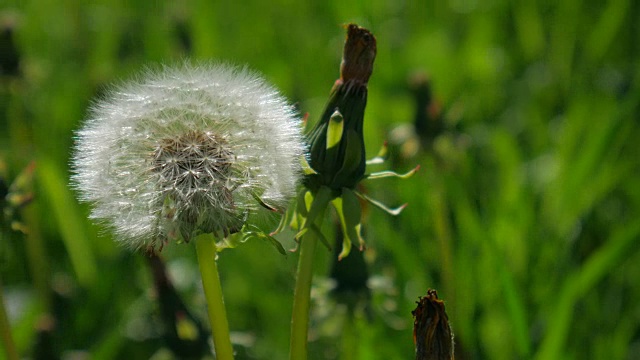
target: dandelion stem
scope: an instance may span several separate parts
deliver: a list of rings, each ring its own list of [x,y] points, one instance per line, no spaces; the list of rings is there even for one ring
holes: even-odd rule
[[[296,359],[303,360],[307,358],[307,341],[309,317],[310,299],[310,293],[314,253],[318,240],[314,233],[309,233],[301,242],[300,255],[298,265],[296,286],[295,287],[291,329],[290,352],[290,359]]]
[[[205,294],[208,306],[208,314],[210,322],[215,350],[217,359],[222,360],[228,360],[233,359],[233,349],[231,343],[228,323],[216,261],[216,248],[215,239],[212,234],[202,234],[195,239],[197,256]]]
[[[1,281],[0,283],[0,335],[2,339],[2,343],[4,347],[7,359],[10,360],[18,360],[19,358],[14,341],[12,336],[11,329],[8,318],[5,308]]]
[[[290,360],[303,360],[307,359],[307,344],[309,319],[310,299],[310,294],[313,272],[313,263],[315,250],[318,240],[318,234],[314,231],[309,231],[301,240],[296,282],[294,295],[291,330],[290,349]],[[324,209],[317,219],[317,229],[321,229],[322,221],[324,217]]]
[[[341,349],[340,359],[347,360],[356,360],[361,358],[358,355],[358,348],[359,344],[357,340],[356,331],[356,323],[355,314],[349,312],[345,317],[342,330]]]

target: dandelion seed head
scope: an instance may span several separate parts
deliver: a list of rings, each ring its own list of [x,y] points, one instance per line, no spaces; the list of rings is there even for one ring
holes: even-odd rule
[[[221,64],[184,65],[168,67],[159,72],[148,71],[136,80],[113,89],[105,97],[94,104],[83,128],[78,132],[73,158],[73,182],[82,200],[93,203],[91,217],[105,222],[113,228],[119,240],[133,248],[149,246],[160,240],[179,239],[187,241],[199,232],[212,232],[224,236],[239,229],[249,213],[258,209],[257,197],[270,206],[282,208],[294,194],[300,171],[299,158],[305,151],[302,139],[300,122],[293,109],[279,93],[253,72]]]

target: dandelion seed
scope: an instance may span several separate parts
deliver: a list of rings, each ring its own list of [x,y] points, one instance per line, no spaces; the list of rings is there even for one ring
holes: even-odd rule
[[[254,73],[226,65],[201,64],[196,66],[186,64],[175,68],[165,68],[160,72],[147,72],[137,80],[114,89],[94,105],[84,126],[78,133],[73,158],[73,180],[82,200],[93,203],[91,217],[105,222],[113,228],[119,241],[133,248],[161,245],[168,240],[188,241],[200,233],[212,233],[221,238],[240,229],[248,215],[260,206],[260,201],[272,208],[282,208],[295,193],[295,187],[301,173],[299,161],[305,150],[302,139],[300,122],[293,109],[277,91]]]

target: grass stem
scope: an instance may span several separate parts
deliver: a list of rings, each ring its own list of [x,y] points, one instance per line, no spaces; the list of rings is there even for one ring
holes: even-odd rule
[[[10,360],[18,360],[19,358],[18,354],[12,335],[11,328],[7,314],[5,308],[5,304],[3,296],[3,291],[1,281],[0,283],[0,336],[2,339],[2,343],[4,347],[7,359]]]

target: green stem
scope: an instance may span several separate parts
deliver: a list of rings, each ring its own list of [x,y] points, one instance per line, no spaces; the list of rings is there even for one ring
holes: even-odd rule
[[[195,239],[197,256],[205,294],[208,306],[207,306],[216,356],[217,360],[233,360],[233,349],[231,343],[228,323],[216,261],[216,248],[215,239],[212,234],[202,234]]]
[[[29,231],[25,236],[25,244],[27,253],[28,263],[35,288],[37,292],[45,313],[51,312],[51,295],[49,283],[49,278],[50,274],[49,267],[49,260],[46,255],[46,252],[38,222],[38,215],[39,205],[34,203],[22,210],[22,216]]]
[[[8,360],[18,360],[19,358],[14,341],[13,340],[10,324],[9,323],[7,314],[5,310],[3,294],[2,288],[2,284],[0,282],[0,334],[5,350],[6,355]]]
[[[300,241],[300,253],[298,263],[297,276],[294,294],[291,329],[290,350],[290,360],[303,360],[307,359],[307,347],[310,301],[310,295],[313,273],[313,263],[315,251],[318,240],[318,234],[314,231],[309,231]],[[321,231],[321,226],[324,215],[324,209],[317,219],[317,229]]]
[[[307,356],[307,346],[310,300],[310,294],[313,272],[313,267],[314,253],[319,238],[326,243],[326,239],[322,238],[321,229],[325,211],[332,198],[332,192],[327,186],[322,186],[319,190],[308,199],[309,192],[304,193],[304,206],[308,212],[303,227],[307,231],[300,240],[300,251],[294,295],[292,316],[290,346],[290,359],[295,360],[306,360]]]
[[[346,312],[342,331],[341,348],[341,352],[340,359],[345,360],[354,360],[359,359],[358,352],[359,341],[356,335],[355,323],[356,321],[355,314],[350,311]]]
[[[434,214],[433,218],[434,222],[435,233],[440,246],[440,251],[441,269],[443,277],[443,284],[445,292],[447,298],[448,308],[456,312],[455,281],[454,262],[453,258],[452,239],[452,227],[448,217],[449,211],[444,184],[440,181],[437,181],[433,190],[433,198],[432,205]]]

